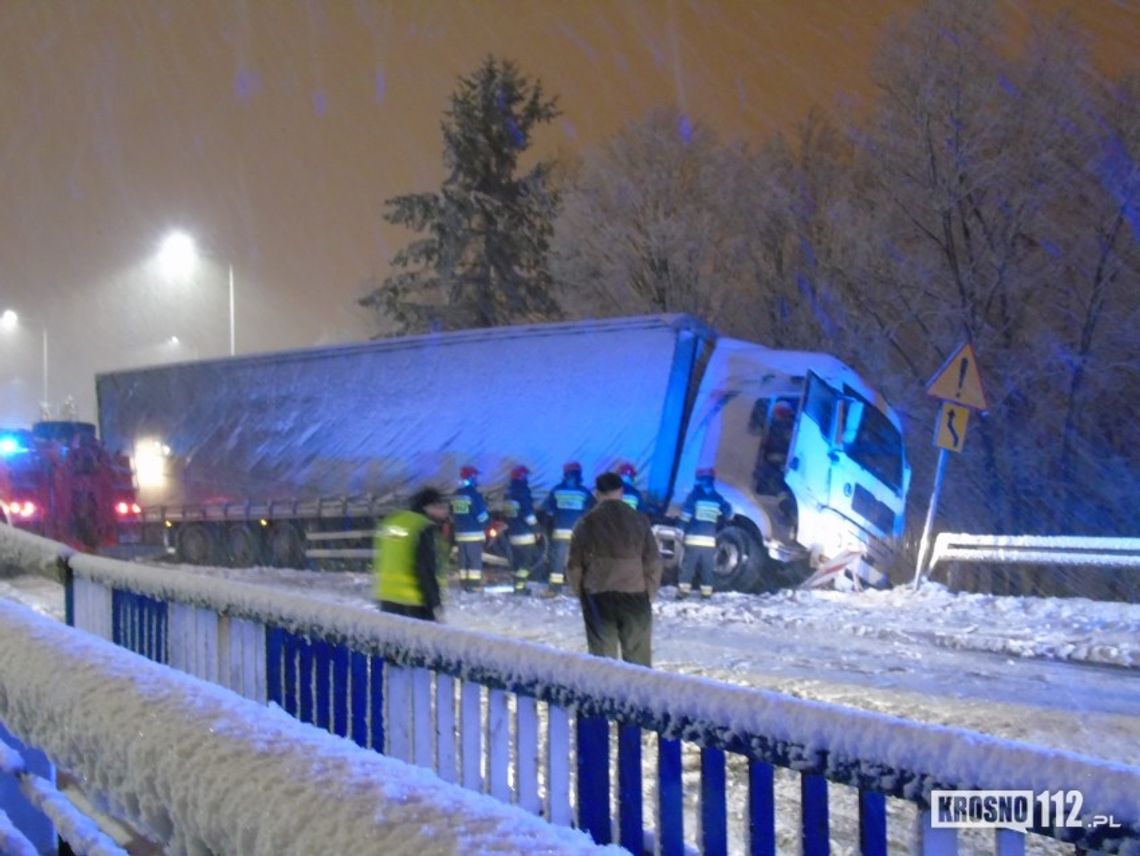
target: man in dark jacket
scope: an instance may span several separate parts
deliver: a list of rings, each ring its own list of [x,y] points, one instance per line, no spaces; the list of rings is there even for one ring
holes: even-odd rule
[[[593,655],[616,658],[620,650],[622,660],[646,666],[651,666],[652,602],[661,584],[662,565],[656,541],[647,518],[630,508],[623,500],[623,482],[615,473],[605,473],[597,478],[596,490],[600,503],[579,521],[573,530],[567,567],[568,584],[581,601],[589,651]]]
[[[440,565],[437,554],[438,525],[447,519],[449,509],[447,500],[438,490],[428,487],[419,491],[411,500],[409,509],[395,512],[384,519],[377,529],[374,544],[374,568],[375,596],[381,611],[426,620],[439,620],[442,611],[441,590],[439,581]]]

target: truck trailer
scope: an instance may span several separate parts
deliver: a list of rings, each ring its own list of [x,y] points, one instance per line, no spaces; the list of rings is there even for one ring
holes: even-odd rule
[[[883,585],[902,526],[909,476],[898,415],[852,369],[826,354],[784,351],[725,337],[691,315],[662,315],[448,332],[166,365],[101,374],[96,378],[100,429],[105,444],[131,455],[138,483],[143,541],[162,547],[185,563],[333,567],[367,564],[376,520],[426,483],[449,490],[463,465],[476,465],[491,505],[504,493],[510,470],[526,464],[537,502],[559,480],[565,461],[580,461],[587,480],[626,461],[635,465],[667,566],[675,564],[681,550],[676,516],[699,468],[712,466],[735,515],[718,537],[717,589],[756,591],[786,586],[815,572],[842,570],[854,584]]]

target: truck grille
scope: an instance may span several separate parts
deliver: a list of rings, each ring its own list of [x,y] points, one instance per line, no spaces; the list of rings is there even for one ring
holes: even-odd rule
[[[889,537],[893,532],[894,527],[895,515],[891,508],[878,500],[865,488],[856,484],[852,505],[854,512],[869,521],[885,535]]]

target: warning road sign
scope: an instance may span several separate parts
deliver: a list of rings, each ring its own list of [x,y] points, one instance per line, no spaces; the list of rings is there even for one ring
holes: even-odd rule
[[[960,452],[964,443],[967,425],[970,413],[967,408],[945,400],[942,404],[936,426],[934,440],[934,445],[954,452]]]
[[[927,394],[933,397],[979,411],[988,410],[988,403],[984,392],[975,354],[971,344],[965,342],[940,369],[926,387]]]

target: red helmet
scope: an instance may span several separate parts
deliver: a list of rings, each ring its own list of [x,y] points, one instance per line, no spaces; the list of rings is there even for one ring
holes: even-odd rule
[[[580,463],[576,461],[569,461],[563,465],[563,474],[569,474],[574,473],[581,474],[582,470],[582,467]]]
[[[696,471],[696,479],[715,479],[715,469],[711,467],[704,468],[701,468]]]
[[[794,409],[791,404],[783,400],[778,400],[773,407],[773,415],[780,418],[788,418],[794,415]]]
[[[468,465],[461,468],[459,475],[461,480],[467,480],[479,474],[479,470],[474,466]]]
[[[520,465],[513,468],[510,473],[511,480],[522,480],[528,478],[530,471],[525,465]]]
[[[624,477],[632,478],[636,477],[636,470],[633,464],[627,462],[620,465],[617,470],[617,475]]]

